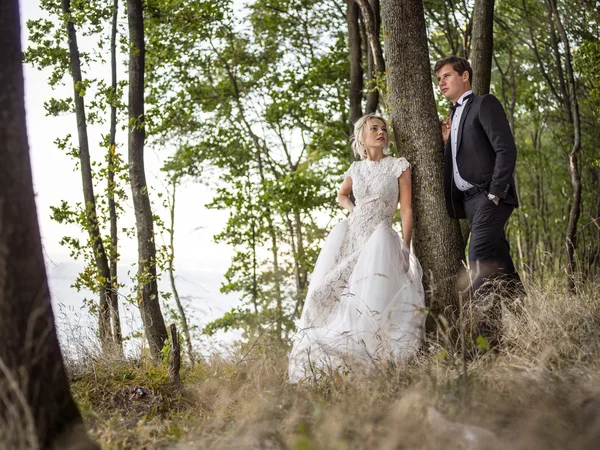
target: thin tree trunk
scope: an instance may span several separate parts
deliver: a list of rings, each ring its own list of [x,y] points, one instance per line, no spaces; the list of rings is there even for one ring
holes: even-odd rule
[[[261,185],[264,189],[266,186],[266,179],[264,173],[264,169],[262,155],[266,150],[260,141],[259,137],[254,133],[250,124],[246,118],[245,112],[241,100],[239,87],[234,73],[227,60],[217,53],[218,58],[220,59],[228,73],[231,84],[234,91],[234,95],[239,111],[239,119],[244,126],[255,147],[257,159],[256,160],[258,166]],[[282,335],[282,315],[283,311],[280,272],[278,258],[278,250],[276,230],[273,221],[273,213],[268,203],[265,208],[267,224],[271,241],[271,249],[273,257],[274,285],[275,289],[276,311],[276,324],[279,339]]]
[[[258,314],[258,276],[257,272],[258,268],[257,253],[256,219],[254,215],[254,205],[250,201],[249,206],[250,211],[249,218],[251,225],[251,241],[252,263],[252,281],[251,300],[255,314]],[[251,177],[249,171],[247,174],[247,198],[252,198],[251,183]]]
[[[112,327],[112,334],[115,347],[122,353],[122,335],[119,311],[117,267],[118,259],[118,241],[117,216],[115,198],[115,164],[116,142],[117,112],[116,102],[117,90],[117,59],[116,55],[117,35],[118,5],[118,0],[114,0],[113,5],[113,11],[111,37],[111,85],[112,93],[110,119],[110,130],[108,160],[108,205],[110,221],[111,248],[110,255],[110,277],[111,281],[110,302],[110,308]]]
[[[363,79],[363,73],[361,61],[361,40],[359,24],[359,8],[354,0],[346,0],[347,4],[346,18],[348,29],[349,60],[350,62],[350,89],[349,93],[350,109],[349,125],[350,135],[352,135],[353,129],[353,125],[362,115],[362,101]]]
[[[174,256],[175,258],[174,241],[175,213],[176,199],[177,179],[174,175],[172,182],[172,193],[170,207],[170,226],[168,232],[169,232],[170,248],[168,264],[168,270],[170,282],[174,298],[181,318],[183,330],[186,340],[188,354],[192,367],[195,363],[195,360],[191,340],[187,318],[176,287],[174,272]]]
[[[573,144],[572,149],[569,155],[569,170],[573,192],[572,197],[572,202],[570,206],[569,217],[566,240],[567,252],[567,270],[569,277],[569,288],[572,293],[576,291],[575,275],[576,273],[576,256],[575,254],[577,246],[576,237],[578,221],[581,213],[581,200],[582,194],[581,175],[579,171],[579,160],[581,149],[581,132],[580,117],[574,73],[571,59],[570,42],[557,8],[556,0],[548,0],[553,12],[554,19],[558,28],[564,51],[565,66],[567,78],[567,88],[569,108],[571,115],[571,122],[573,129]]]
[[[559,82],[560,96],[556,98],[562,105],[565,112],[565,116],[570,124],[572,124],[573,113],[571,110],[571,105],[569,99],[569,94],[564,72],[559,46],[559,39],[556,33],[555,25],[554,8],[551,0],[547,0],[546,4],[548,11],[548,20],[550,27],[550,32],[551,44],[556,64],[556,71]]]
[[[129,112],[130,130],[128,147],[129,171],[136,222],[138,245],[138,301],[151,354],[156,361],[161,359],[161,351],[168,338],[167,332],[159,303],[156,274],[156,251],[153,227],[153,219],[145,175],[144,158],[145,127],[144,120],[144,78],[145,56],[144,30],[142,0],[129,0],[127,4],[130,42],[129,75]]]
[[[491,71],[493,51],[493,28],[494,0],[476,0],[473,11],[472,20],[472,48],[470,52],[471,63],[473,71],[472,89],[476,95],[483,95],[489,93],[491,78]],[[460,225],[463,242],[466,247],[470,233],[470,230],[466,219],[461,219]]]
[[[380,38],[380,30],[381,18],[379,0],[355,0],[359,6],[367,40],[367,55],[369,67],[368,74],[368,85],[369,92],[367,96],[367,101],[365,109],[365,113],[374,113],[377,109],[379,101],[379,92],[376,85],[376,81],[377,77],[385,73],[385,63]]]
[[[494,0],[475,0],[473,15],[473,26],[472,47],[470,55],[473,72],[472,88],[476,95],[483,95],[489,93],[490,87],[493,50],[493,30]]]
[[[266,210],[266,217],[269,234],[271,241],[271,250],[273,258],[274,285],[275,289],[276,311],[276,318],[275,316],[277,335],[278,339],[281,339],[283,329],[282,324],[283,314],[282,293],[281,288],[280,271],[278,257],[278,248],[276,231],[274,226],[271,208],[267,205]],[[257,151],[260,178],[262,186],[266,186],[266,179],[264,175],[263,163],[262,162],[261,150]]]
[[[595,248],[592,253],[589,261],[590,271],[590,278],[597,276],[600,260],[600,223],[599,225],[600,217],[600,169],[592,170],[593,184],[596,188],[597,195],[594,215],[592,217],[595,227],[595,239],[593,240]]]
[[[295,232],[294,227],[288,213],[286,211],[285,216],[285,221],[287,225],[290,239],[290,243],[293,256],[294,260],[294,271],[296,290],[296,298],[298,302],[301,295],[301,285],[300,264],[298,250],[296,245]]]
[[[3,448],[71,448],[77,442],[77,448],[89,450],[98,448],[87,437],[78,408],[71,395],[58,340],[47,279],[37,216],[27,135],[22,64],[21,33],[18,0],[7,0],[0,2],[0,100],[0,343],[0,424],[0,440]]]
[[[432,86],[423,5],[421,0],[387,0],[382,2],[382,12],[388,73],[388,86],[390,110],[399,152],[412,163],[414,230],[414,248],[423,268],[425,289],[428,296],[428,303],[434,312],[445,312],[446,308],[458,306],[456,279],[464,258],[462,241],[458,221],[451,219],[446,212],[443,187],[442,141]]]
[[[302,227],[302,222],[299,211],[295,210],[294,213],[294,222],[296,234],[297,246],[300,263],[300,288],[303,292],[308,286],[307,285],[308,272],[306,268],[305,254],[303,238]]]
[[[99,335],[102,346],[105,351],[112,347],[113,338],[110,325],[111,277],[108,261],[99,227],[97,215],[89,148],[85,111],[84,98],[80,93],[82,79],[80,58],[75,27],[71,19],[71,5],[70,0],[61,0],[62,11],[65,15],[65,24],[68,34],[71,75],[73,79],[74,93],[73,97],[75,106],[79,144],[79,154],[86,214],[87,228],[91,245],[93,249],[96,267],[101,278],[99,306]]]
[[[383,57],[383,53],[379,36],[380,22],[380,15],[378,9],[379,5],[379,1],[359,0],[354,0],[358,3],[365,26],[369,47],[373,56],[375,73],[385,73],[385,62]]]
[[[181,364],[181,360],[180,353],[181,355],[179,338],[176,326],[173,322],[170,326],[169,332],[170,334],[171,350],[169,368],[169,376],[170,382],[173,387],[177,388],[181,387],[180,368]]]

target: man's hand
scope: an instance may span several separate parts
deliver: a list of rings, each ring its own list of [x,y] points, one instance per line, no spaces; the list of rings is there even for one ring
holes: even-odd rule
[[[490,200],[497,206],[498,206],[500,199],[500,198],[492,194],[488,194],[487,196],[489,200]]]
[[[445,146],[450,136],[451,128],[451,123],[452,125],[451,117],[441,121],[441,129],[442,137],[444,144]]]

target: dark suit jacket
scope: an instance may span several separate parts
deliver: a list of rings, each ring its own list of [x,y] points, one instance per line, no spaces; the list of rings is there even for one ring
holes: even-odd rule
[[[458,131],[457,162],[459,172],[462,178],[477,187],[499,197],[503,202],[518,206],[514,184],[513,174],[515,167],[517,152],[513,136],[504,111],[498,99],[490,94],[480,96],[472,96],[464,107],[461,117]],[[444,156],[444,176],[446,207],[450,216],[456,218],[465,218],[462,192],[456,187],[453,177],[451,138],[449,138],[445,147]]]

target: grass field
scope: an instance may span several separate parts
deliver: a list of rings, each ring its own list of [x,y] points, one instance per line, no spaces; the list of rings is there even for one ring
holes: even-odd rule
[[[69,366],[72,389],[92,436],[106,449],[291,449],[295,450],[496,448],[525,449],[598,449],[600,444],[600,299],[598,286],[588,286],[577,296],[569,296],[558,283],[546,282],[543,287],[529,284],[527,301],[503,314],[502,345],[498,352],[484,351],[472,355],[463,363],[459,344],[433,336],[427,338],[419,358],[403,365],[385,364],[369,375],[330,375],[298,385],[291,385],[286,382],[287,359],[285,346],[258,342],[237,358],[224,360],[215,356],[192,367],[182,367],[182,389],[169,386],[167,368],[144,360],[124,361],[94,358]]]

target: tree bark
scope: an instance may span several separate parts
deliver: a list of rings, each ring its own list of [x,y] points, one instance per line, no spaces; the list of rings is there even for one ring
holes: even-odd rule
[[[130,44],[129,73],[129,114],[130,130],[128,146],[129,173],[135,214],[138,244],[138,301],[147,339],[152,357],[156,360],[161,360],[161,351],[168,338],[167,332],[159,303],[156,274],[156,251],[153,227],[153,219],[145,175],[144,158],[145,127],[144,120],[144,78],[145,56],[144,30],[142,0],[130,0],[127,4]]]
[[[347,0],[347,5],[346,18],[348,29],[349,59],[350,65],[350,90],[349,94],[350,106],[349,129],[350,131],[349,135],[352,135],[354,123],[362,116],[362,101],[363,79],[363,73],[361,61],[361,40],[359,24],[359,8],[354,0]]]
[[[377,77],[385,73],[385,62],[381,45],[380,36],[381,17],[379,0],[355,0],[359,6],[364,27],[368,43],[367,47],[368,77],[368,85],[369,92],[367,96],[367,101],[365,111],[367,114],[376,112],[379,101],[379,92],[376,85]]]
[[[473,71],[472,89],[476,95],[483,95],[489,93],[490,88],[493,53],[493,30],[494,0],[476,0],[473,12],[473,31],[470,57]]]
[[[373,56],[375,73],[385,73],[385,62],[383,57],[383,53],[379,36],[380,25],[379,2],[376,0],[354,0],[358,3],[365,26],[369,47]]]
[[[571,118],[571,123],[573,131],[572,138],[573,145],[569,157],[569,170],[573,192],[572,197],[572,202],[570,206],[566,238],[567,254],[567,270],[569,277],[569,288],[571,292],[576,292],[576,256],[575,254],[577,246],[576,238],[578,221],[581,213],[581,202],[582,192],[581,175],[579,171],[579,160],[581,149],[581,133],[580,116],[573,68],[570,47],[570,42],[557,8],[556,0],[547,0],[551,7],[554,19],[556,23],[563,46],[564,53],[567,89],[566,90]]]
[[[428,304],[435,313],[445,312],[447,307],[456,307],[458,303],[456,286],[457,276],[464,258],[462,241],[458,221],[451,219],[446,212],[443,188],[442,141],[432,86],[432,77],[429,59],[423,7],[421,0],[387,0],[382,2],[382,12],[388,73],[388,86],[390,111],[399,152],[412,163],[414,228],[413,235],[414,248],[423,268],[425,289],[428,296]]]
[[[119,311],[117,280],[118,246],[117,216],[115,198],[115,164],[116,142],[117,112],[116,102],[117,88],[117,61],[116,56],[117,34],[118,6],[118,0],[114,0],[113,5],[113,11],[111,37],[111,85],[113,98],[111,100],[110,125],[110,130],[108,160],[108,203],[110,222],[111,248],[110,255],[110,274],[111,280],[110,303],[110,309],[112,328],[112,335],[115,347],[122,353],[122,335]]]
[[[170,382],[173,387],[178,388],[181,386],[180,369],[181,364],[179,336],[178,335],[176,326],[174,323],[170,325],[170,334],[171,348],[169,368],[169,376]]]
[[[87,437],[78,408],[71,395],[56,331],[45,267],[36,209],[26,127],[19,5],[17,0],[7,0],[0,2],[0,89],[0,343],[0,441],[4,448],[68,448],[77,441],[80,449],[98,449]]]
[[[493,28],[494,0],[476,0],[475,3],[472,16],[472,34],[470,55],[473,72],[472,89],[476,95],[481,95],[488,94],[490,90],[491,74],[493,51]],[[470,232],[466,219],[462,219],[460,223],[462,239],[466,247]]]
[[[176,191],[178,183],[176,175],[174,176],[172,182],[172,193],[170,207],[170,225],[169,229],[170,249],[168,264],[168,272],[173,294],[181,319],[184,334],[186,339],[188,354],[190,360],[190,364],[193,366],[195,362],[187,318],[176,286],[174,274],[174,259],[175,255],[174,248],[175,207],[176,205]]]
[[[110,324],[110,307],[112,286],[109,265],[98,223],[89,148],[85,111],[84,98],[81,91],[82,87],[82,79],[80,58],[75,27],[71,19],[71,0],[61,0],[62,11],[65,15],[65,24],[68,34],[70,61],[70,69],[73,80],[74,92],[73,97],[75,105],[79,145],[79,155],[82,179],[87,226],[90,242],[93,247],[96,267],[101,278],[99,306],[99,335],[102,346],[105,351],[111,349],[113,339]]]
[[[306,259],[304,247],[304,239],[302,231],[302,220],[300,216],[300,212],[296,210],[294,213],[294,219],[296,235],[298,253],[300,265],[300,289],[303,293],[307,289],[308,285],[308,272],[306,268]]]

